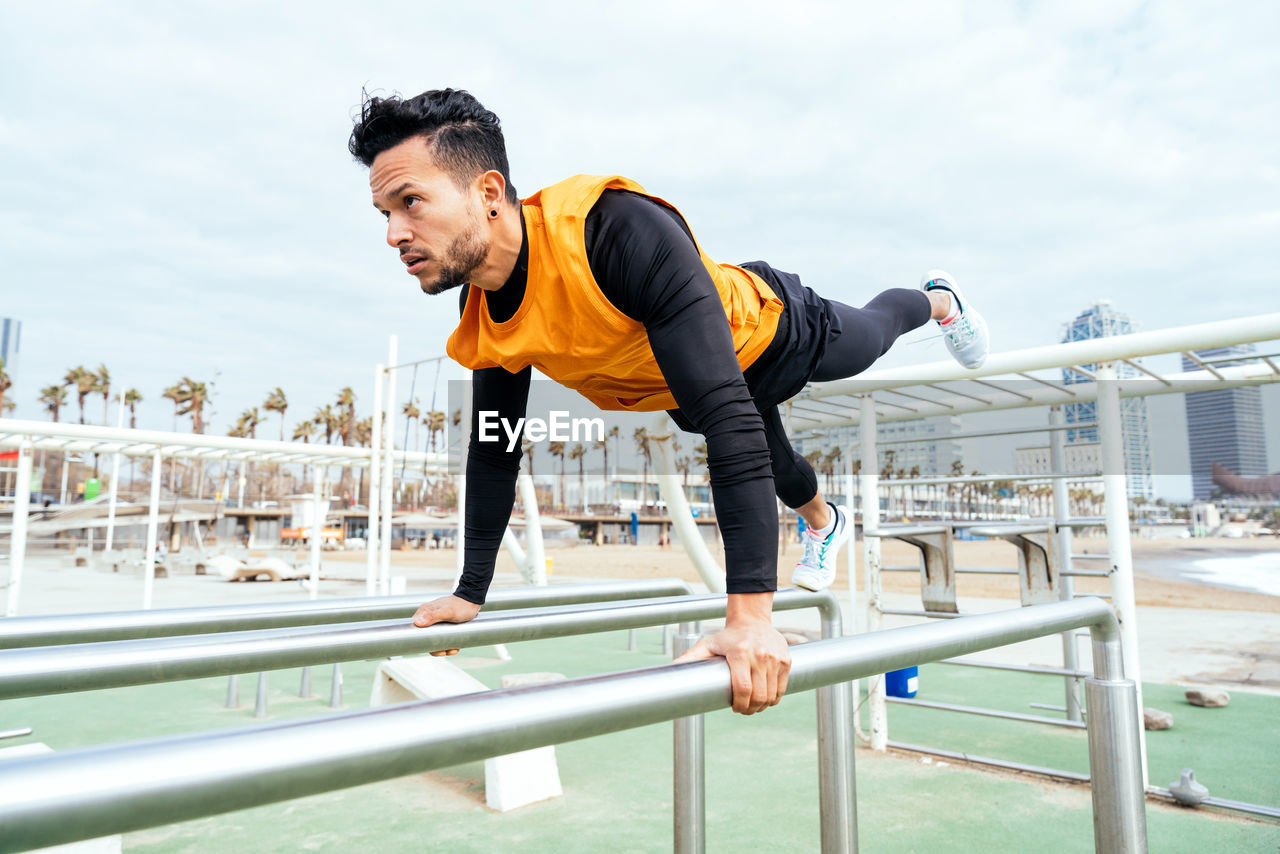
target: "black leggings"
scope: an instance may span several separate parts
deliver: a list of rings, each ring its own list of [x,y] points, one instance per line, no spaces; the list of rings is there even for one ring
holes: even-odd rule
[[[878,295],[860,310],[835,301],[825,301],[832,320],[832,327],[823,356],[811,379],[820,382],[846,378],[861,373],[887,352],[898,337],[928,321],[931,314],[931,306],[927,296],[921,291],[908,289],[890,289]],[[788,507],[797,508],[811,501],[818,493],[816,475],[808,462],[793,449],[786,435],[777,405],[762,410],[777,496]]]

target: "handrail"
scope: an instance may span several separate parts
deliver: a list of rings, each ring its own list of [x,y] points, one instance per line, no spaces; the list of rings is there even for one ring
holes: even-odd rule
[[[387,707],[337,716],[80,749],[0,765],[0,852],[42,847],[230,811],[723,709],[731,697],[729,670],[723,660],[709,660]],[[833,685],[899,668],[1087,626],[1093,633],[1096,677],[1088,679],[1090,761],[1097,852],[1146,851],[1145,806],[1137,747],[1134,683],[1121,678],[1115,615],[1103,601],[1080,599],[794,646],[789,684],[792,693]],[[830,846],[824,825],[824,851],[853,850]]]
[[[335,626],[328,625],[40,647],[0,651],[0,699],[71,692],[305,666],[598,632],[703,620],[724,617],[727,599],[723,593],[697,596],[569,605],[484,614],[465,624],[439,624],[418,629],[403,618]],[[839,608],[831,594],[789,589],[775,593],[774,611],[816,607],[822,611],[824,623],[839,622]]]
[[[0,620],[0,649],[7,649],[248,630],[411,617],[425,597],[416,595],[348,598],[148,610],[19,617]],[[483,609],[488,612],[522,608],[693,594],[689,583],[673,578],[632,581],[499,589],[491,592]]]

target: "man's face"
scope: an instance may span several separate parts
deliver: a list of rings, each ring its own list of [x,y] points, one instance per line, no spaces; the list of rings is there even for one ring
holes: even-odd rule
[[[374,206],[388,219],[387,243],[398,251],[410,274],[417,278],[423,292],[437,294],[468,282],[472,274],[487,258],[490,248],[478,186],[459,189],[451,177],[435,165],[427,140],[418,137],[410,138],[374,158],[369,177]]]

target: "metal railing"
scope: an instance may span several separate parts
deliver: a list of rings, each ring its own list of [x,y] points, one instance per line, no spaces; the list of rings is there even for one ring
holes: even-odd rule
[[[96,747],[13,761],[0,767],[0,851],[18,851],[207,816],[699,714],[727,707],[731,694],[729,669],[721,659],[405,704],[331,717]],[[1145,807],[1135,720],[1136,693],[1133,681],[1123,679],[1117,624],[1109,606],[1097,599],[1064,602],[794,646],[789,691],[822,690],[819,719],[820,805],[823,852],[857,851],[847,682],[895,669],[1083,627],[1091,629],[1096,676],[1087,680],[1090,760],[1096,851],[1146,851]],[[701,768],[693,752],[700,742],[677,741],[676,851],[702,851]],[[681,618],[683,602],[665,602],[667,620]],[[544,628],[554,631],[554,617],[543,617]],[[443,635],[435,626],[420,633]]]
[[[419,594],[384,597],[357,597],[337,599],[151,610],[22,617],[0,620],[0,650],[44,646],[328,624],[412,617],[424,598]],[[674,578],[607,583],[571,584],[493,590],[488,596],[483,610],[491,612],[531,607],[614,601],[662,596],[691,595],[689,583]]]
[[[338,625],[310,626],[14,649],[0,652],[0,699],[73,692],[429,652],[442,649],[473,647],[719,618],[724,616],[726,599],[722,593],[696,596],[558,606],[484,614],[463,624],[437,624],[423,630],[401,619]],[[831,594],[789,589],[775,593],[774,612],[818,607],[822,614],[824,636],[840,635],[840,610]]]

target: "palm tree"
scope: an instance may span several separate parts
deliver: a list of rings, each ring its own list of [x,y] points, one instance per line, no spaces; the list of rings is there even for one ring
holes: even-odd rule
[[[832,482],[832,478],[838,464],[843,458],[843,452],[840,446],[836,445],[829,451],[824,459],[824,463],[828,468],[828,492],[834,494],[835,491]]]
[[[526,440],[522,442],[521,448],[523,453],[528,457],[528,465],[530,478],[533,476],[533,465],[534,451],[536,447],[535,443]]]
[[[560,458],[560,479],[555,481],[555,488],[553,491],[554,500],[553,502],[556,507],[564,506],[562,501],[566,443],[558,441],[548,443],[548,451],[554,457]]]
[[[203,409],[210,399],[209,387],[204,383],[196,381],[189,377],[184,376],[180,384],[178,392],[178,401],[180,405],[177,412],[178,415],[190,415],[192,419],[192,432],[196,434],[203,434],[205,426]]]
[[[124,394],[123,399],[124,405],[128,407],[130,417],[129,422],[130,429],[136,429],[136,407],[143,399],[142,395],[136,388],[129,388]],[[130,487],[132,488],[134,480],[134,469],[136,461],[135,457],[131,455],[129,458],[130,472]]]
[[[606,433],[605,439],[612,438],[615,440],[615,459],[616,463],[620,463],[621,459],[620,448],[620,430],[619,426],[615,425]],[[613,486],[613,494],[612,499],[615,504],[617,503],[617,486],[615,482]],[[606,477],[609,478],[609,474],[606,470]]]
[[[607,435],[597,440],[592,445],[592,450],[601,450],[603,454],[603,474],[605,486],[605,490],[604,494],[606,502],[609,501],[610,493],[610,478],[608,462],[608,437]],[[616,426],[612,429],[617,430]]]
[[[568,453],[569,459],[577,461],[579,466],[579,482],[580,502],[582,510],[585,513],[587,509],[587,498],[585,490],[585,476],[583,459],[587,450],[581,443],[577,443]]]
[[[79,423],[84,424],[85,420],[84,414],[85,398],[90,394],[96,391],[97,381],[97,375],[81,365],[69,370],[64,378],[64,386],[75,386],[76,390],[80,414]]]
[[[354,409],[355,393],[350,387],[344,387],[338,394],[336,403],[340,410],[339,415],[338,432],[343,446],[350,446],[356,421]]]
[[[103,396],[104,415],[103,424],[107,425],[109,418],[108,408],[111,385],[111,378],[108,370],[105,364],[100,364],[95,376],[95,391]]]
[[[422,420],[427,426],[429,437],[429,451],[435,452],[436,447],[436,437],[445,431],[446,415],[441,411],[433,410],[426,413]]]
[[[641,456],[643,466],[640,499],[640,512],[645,513],[648,504],[647,487],[647,473],[651,458],[650,438],[647,429],[642,426],[634,429],[633,439]]]
[[[167,387],[162,394],[162,398],[172,401],[174,405],[173,432],[177,432],[177,426],[178,410],[181,394],[181,383]]]
[[[260,415],[258,407],[249,407],[237,419],[236,429],[241,437],[256,439],[256,428],[265,419]],[[247,469],[247,479],[251,481],[253,474],[253,465],[249,461]],[[264,491],[260,489],[260,501],[265,499]]]
[[[406,429],[407,434],[408,424],[413,424],[414,428],[414,448],[418,448],[419,436],[419,427],[421,416],[421,412],[416,405],[416,398],[403,404],[402,409],[402,414],[407,418]]]
[[[288,407],[288,402],[286,396],[281,387],[276,387],[268,396],[262,407],[265,411],[278,413],[280,418],[280,441],[284,441],[284,425],[286,412]]]
[[[51,385],[41,389],[38,401],[44,405],[46,411],[51,414],[53,423],[59,422],[60,409],[66,403],[67,395],[66,387],[62,385]]]
[[[300,439],[305,443],[309,443],[310,437],[315,434],[318,425],[313,421],[308,419],[300,422],[296,425],[292,434],[292,441],[297,441]],[[302,477],[304,484],[308,479],[308,466],[304,464]]]
[[[370,447],[372,439],[372,416],[356,422],[353,435],[356,445],[360,447]],[[359,478],[357,486],[356,503],[362,503],[365,486],[365,468],[360,468],[359,473]],[[363,501],[367,507],[367,497]]]
[[[332,438],[337,426],[337,415],[330,404],[317,408],[316,412],[312,415],[312,420],[318,429],[318,431],[323,431],[326,444],[332,444]]]

